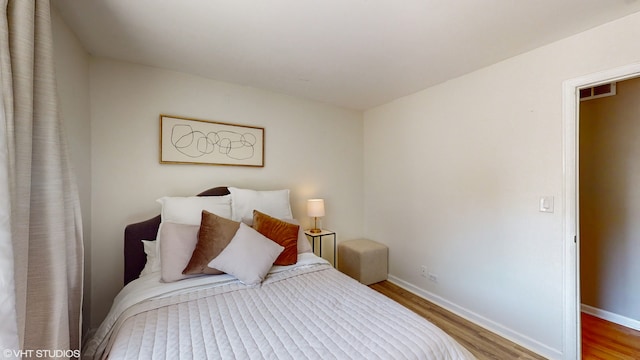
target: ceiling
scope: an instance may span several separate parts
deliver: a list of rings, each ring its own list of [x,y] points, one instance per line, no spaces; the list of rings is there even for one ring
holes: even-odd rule
[[[90,54],[189,73],[213,79],[282,93],[358,110],[365,110],[582,31],[640,10],[640,1],[630,0],[293,0],[51,0],[53,4]]]

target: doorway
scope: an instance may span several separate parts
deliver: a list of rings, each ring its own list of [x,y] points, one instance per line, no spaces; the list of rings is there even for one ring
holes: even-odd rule
[[[636,342],[638,335],[631,329],[640,329],[640,309],[637,305],[640,301],[640,284],[637,280],[640,276],[640,224],[637,220],[640,216],[640,194],[637,189],[640,182],[640,123],[637,118],[640,113],[640,78],[633,78],[592,88],[582,88],[579,112],[578,140],[578,216],[580,239],[580,292],[583,329],[582,340],[582,354],[588,358],[610,354],[612,358],[623,358],[627,352],[636,352],[639,346],[627,347]],[[613,346],[615,340],[620,343]]]
[[[640,63],[626,66],[566,81],[563,85],[563,129],[564,151],[563,161],[564,179],[564,254],[565,281],[564,279],[565,306],[564,347],[563,351],[565,359],[577,359],[581,357],[581,342],[580,319],[581,304],[580,287],[580,249],[581,239],[579,217],[579,183],[578,174],[579,117],[579,93],[581,89],[598,86],[608,83],[621,81],[640,76]]]

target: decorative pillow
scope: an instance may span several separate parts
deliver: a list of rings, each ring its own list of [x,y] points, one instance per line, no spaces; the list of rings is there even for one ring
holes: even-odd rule
[[[199,225],[182,224],[169,222],[164,222],[162,231],[160,237],[161,278],[165,282],[172,282],[184,279],[190,277],[189,275],[183,275],[182,272],[189,261],[196,246],[198,235]]]
[[[299,230],[300,226],[280,220],[265,214],[257,210],[254,210],[253,215],[253,224],[254,229],[263,235],[284,247],[284,251],[280,254],[274,263],[274,265],[291,265],[297,263],[297,247]]]
[[[223,196],[203,196],[181,197],[163,197],[157,200],[162,206],[161,214],[162,222],[170,222],[195,225],[200,224],[202,210],[206,210],[219,216],[231,219],[231,195],[225,195]]]
[[[308,253],[312,252],[312,248],[308,238],[305,234],[302,226],[299,227],[297,247],[298,254],[303,253]],[[253,227],[253,217],[249,218],[244,217],[241,222],[249,226]],[[300,225],[297,219],[289,219],[285,218],[280,220],[287,222],[291,224]]]
[[[231,195],[231,199],[232,219],[236,221],[242,221],[243,218],[253,218],[253,210],[257,210],[276,218],[293,218],[289,200],[289,189],[268,191],[260,191],[227,187]]]
[[[157,255],[157,250],[156,241],[142,240],[143,245],[146,256],[146,262],[145,266],[141,272],[140,276],[151,274],[151,273],[160,271],[160,263],[159,259]]]
[[[244,284],[250,286],[255,286],[261,283],[277,258],[284,248],[259,233],[244,223],[240,223],[239,229],[227,247],[215,258],[208,265],[209,267],[219,269],[234,276]]]
[[[230,242],[238,230],[240,223],[214,214],[204,210],[202,211],[200,228],[197,234],[197,242],[192,252],[190,260],[183,267],[182,274],[188,275],[195,274],[221,274],[222,271],[206,266],[210,261],[219,255]]]

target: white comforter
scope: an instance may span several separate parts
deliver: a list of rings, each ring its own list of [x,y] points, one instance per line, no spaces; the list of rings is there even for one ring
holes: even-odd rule
[[[159,275],[146,276],[131,283],[118,295],[108,316],[93,338],[89,341],[83,358],[146,359],[473,359],[470,353],[438,328],[395,302],[338,272],[323,260],[311,254],[301,254],[297,265],[285,267],[274,267],[261,286],[252,288],[243,285],[229,275],[207,276],[166,284],[159,282]]]

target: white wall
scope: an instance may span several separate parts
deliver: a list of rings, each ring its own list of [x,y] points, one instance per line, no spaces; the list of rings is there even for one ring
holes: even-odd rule
[[[225,185],[258,189],[290,188],[293,214],[307,225],[308,220],[305,214],[306,198],[325,197],[327,215],[324,221],[325,227],[337,230],[339,241],[360,236],[362,227],[363,126],[361,113],[246,87],[224,83],[175,72],[103,59],[93,59],[91,65],[92,198],[92,326],[97,326],[106,314],[113,298],[122,286],[123,269],[122,248],[124,226],[130,223],[145,220],[159,213],[159,206],[154,200],[164,195],[179,196],[193,195],[210,187]],[[166,114],[265,127],[265,168],[221,166],[159,164],[159,114]]]
[[[91,282],[90,266],[91,262],[91,243],[90,239],[91,227],[91,146],[89,86],[89,68],[90,58],[78,40],[61,18],[53,6],[52,8],[52,29],[54,41],[54,56],[59,102],[59,107],[67,138],[72,167],[76,176],[81,206],[85,254],[85,262],[83,315],[84,329],[86,329],[91,300],[89,289]]]
[[[640,14],[636,14],[510,59],[365,112],[364,141],[365,235],[390,246],[390,274],[398,282],[442,302],[550,358],[559,358],[563,350],[563,256],[562,81],[640,60]],[[538,213],[538,198],[547,195],[555,197],[555,213]],[[438,284],[420,276],[421,264],[438,276]]]

